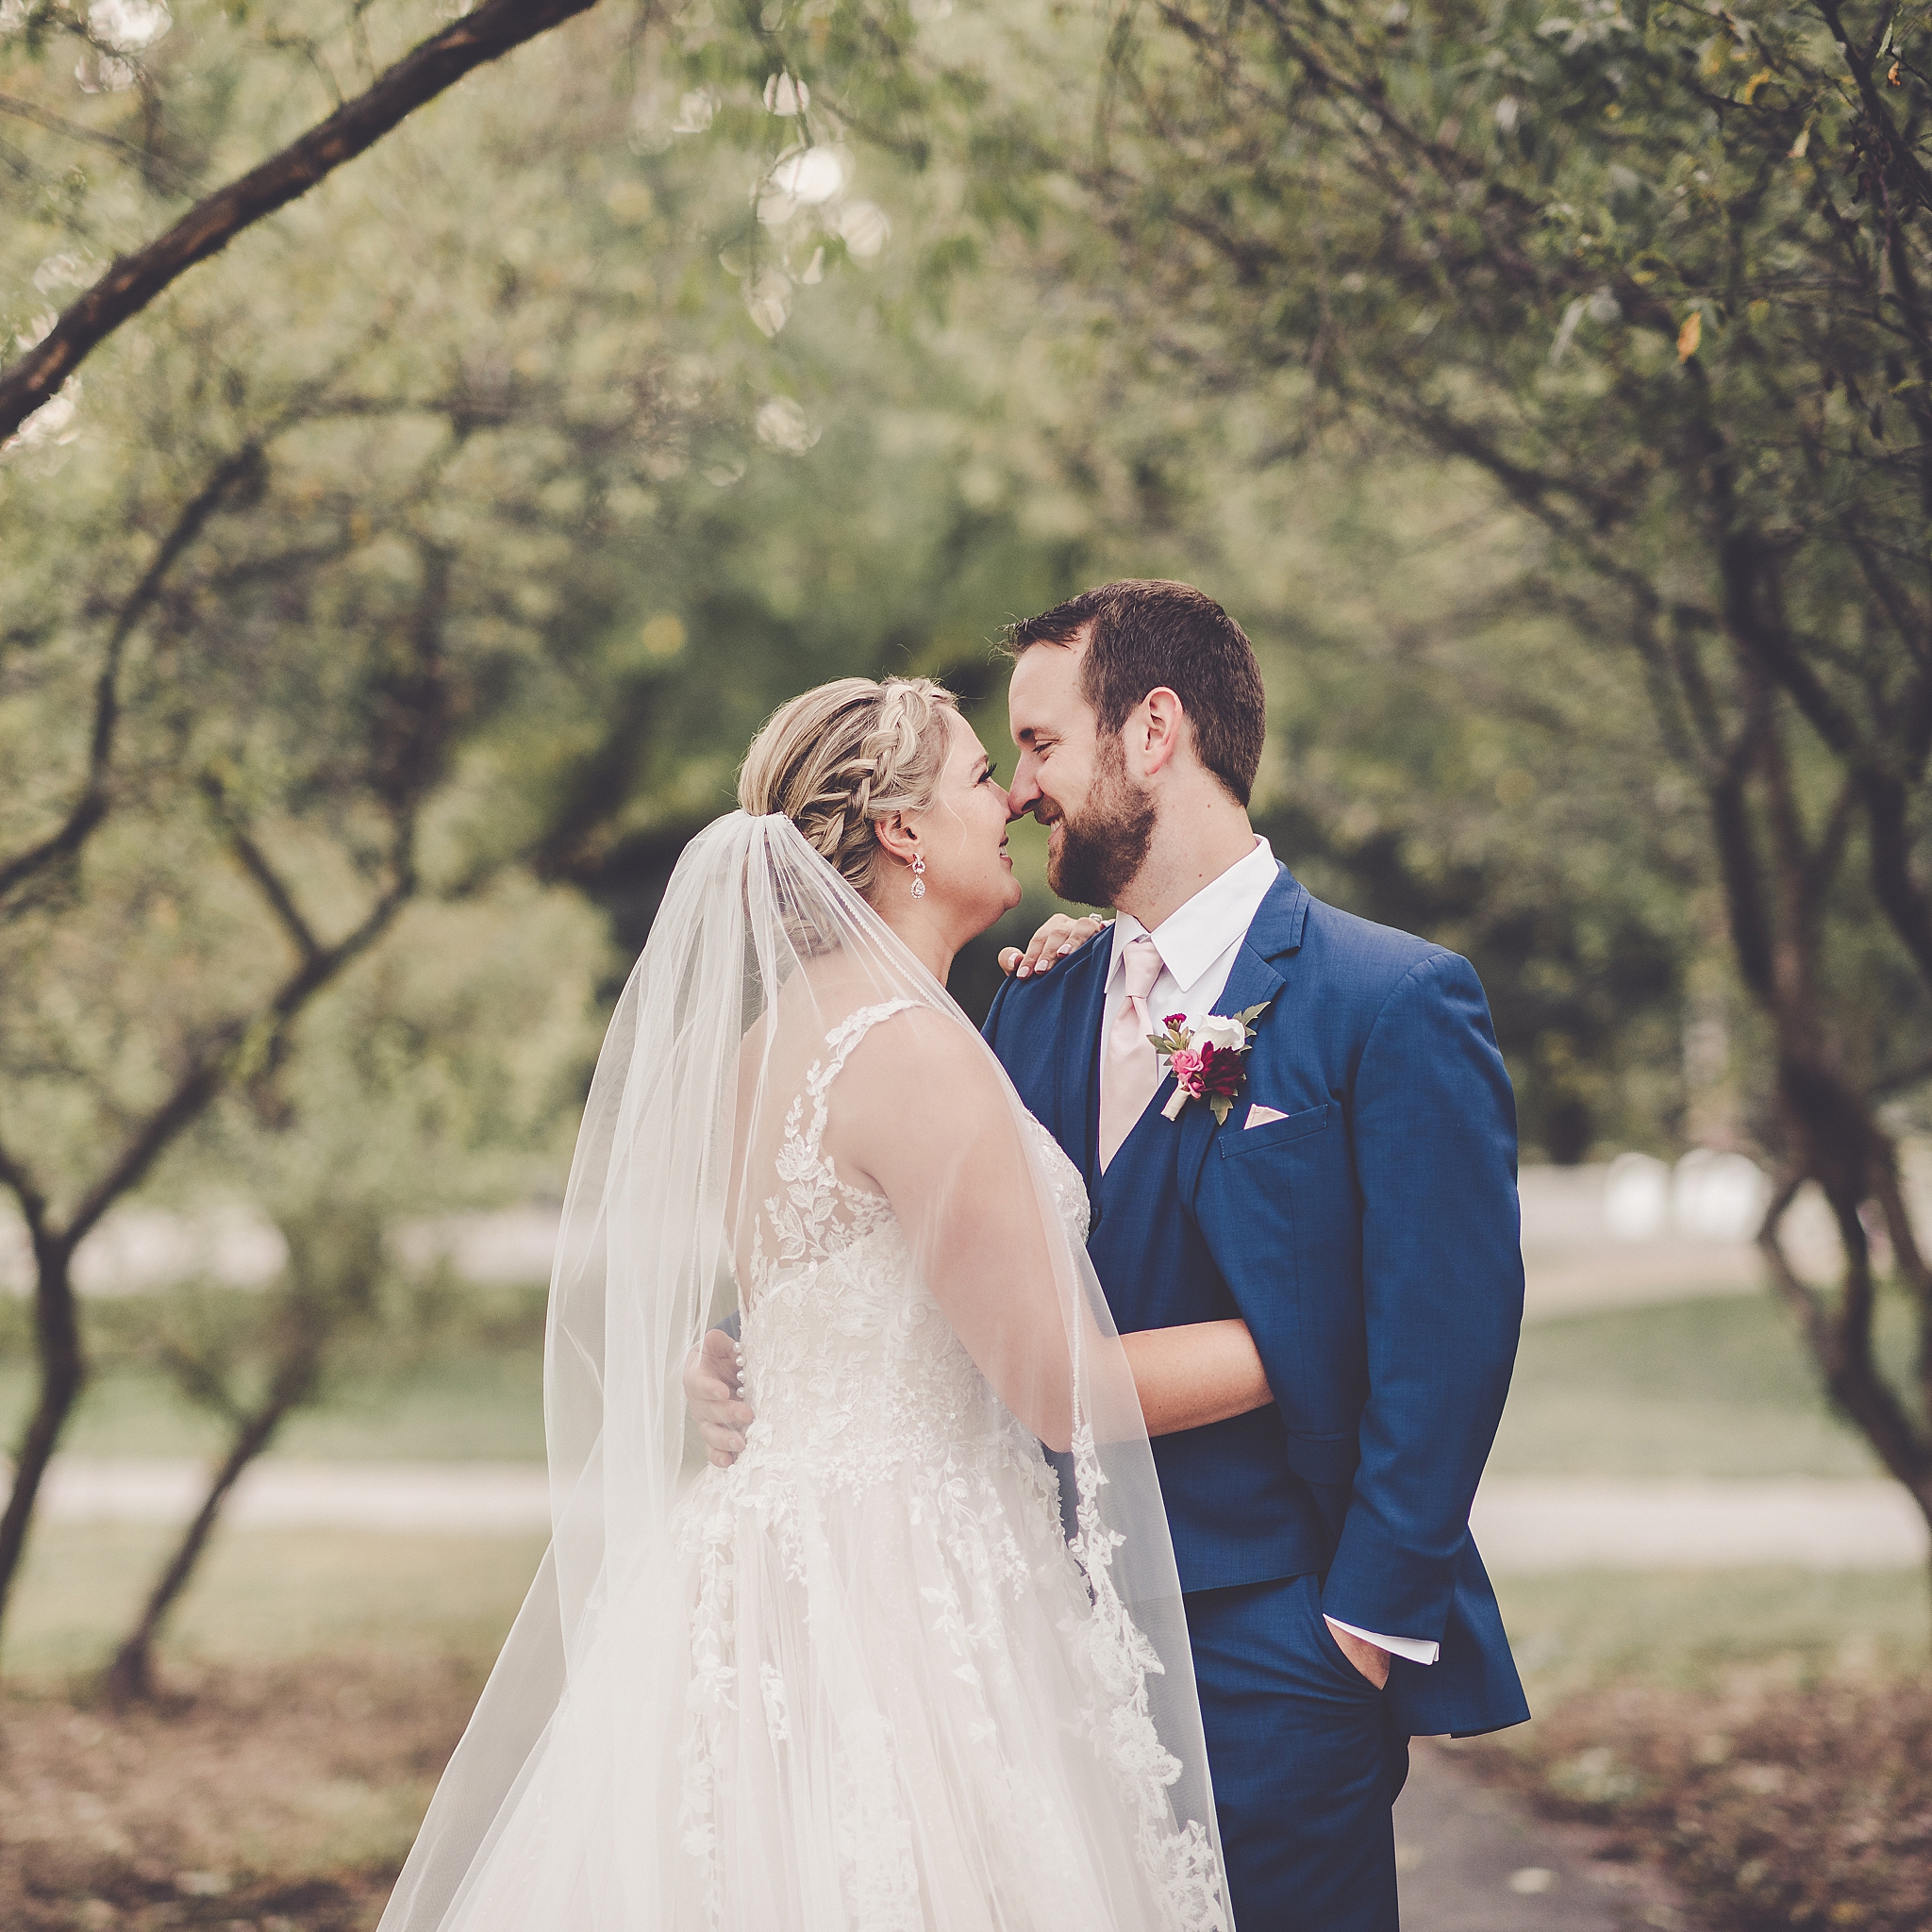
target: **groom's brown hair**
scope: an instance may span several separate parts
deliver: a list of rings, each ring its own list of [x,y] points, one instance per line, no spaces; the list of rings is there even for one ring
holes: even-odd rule
[[[1069,645],[1089,633],[1080,686],[1106,736],[1115,734],[1149,691],[1165,685],[1180,698],[1200,760],[1243,807],[1249,802],[1265,736],[1265,697],[1259,670],[1249,639],[1220,605],[1189,584],[1164,580],[1119,580],[1088,591],[1008,629],[1008,643],[1015,657],[1037,644]]]

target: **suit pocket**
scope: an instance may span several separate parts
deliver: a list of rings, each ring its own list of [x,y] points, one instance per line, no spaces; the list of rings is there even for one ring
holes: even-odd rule
[[[1340,1109],[1332,1101],[1320,1107],[1292,1114],[1254,1128],[1235,1129],[1224,1126],[1215,1139],[1223,1159],[1241,1158],[1324,1131]]]
[[[1309,1591],[1310,1604],[1309,1621],[1315,1648],[1334,1675],[1339,1685],[1355,1696],[1366,1701],[1378,1701],[1385,1693],[1385,1687],[1379,1687],[1364,1675],[1343,1650],[1322,1611],[1319,1584]]]

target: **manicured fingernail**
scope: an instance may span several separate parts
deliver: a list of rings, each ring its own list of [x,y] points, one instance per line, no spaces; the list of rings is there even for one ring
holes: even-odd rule
[[[1016,969],[1016,976],[1022,978],[1030,976],[1032,969],[1024,963],[1021,963]]]

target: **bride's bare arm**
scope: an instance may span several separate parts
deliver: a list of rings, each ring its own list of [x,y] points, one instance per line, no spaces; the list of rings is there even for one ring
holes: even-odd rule
[[[1269,1405],[1274,1399],[1258,1353],[1246,1324],[1239,1318],[1129,1333],[1121,1338],[1134,1378],[1150,1438],[1203,1426]]]
[[[1072,1373],[1066,1317],[1074,1294],[1058,1229],[1050,1230],[1015,1107],[974,1038],[938,1013],[913,1010],[874,1029],[854,1055],[833,1091],[833,1114],[824,1143],[845,1174],[862,1171],[890,1200],[925,1282],[969,1354],[1013,1413],[1050,1448],[1065,1451],[1070,1441]]]

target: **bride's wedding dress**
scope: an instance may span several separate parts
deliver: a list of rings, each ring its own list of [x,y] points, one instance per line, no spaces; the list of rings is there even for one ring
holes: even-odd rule
[[[1055,1473],[968,1355],[916,1273],[907,1241],[884,1198],[845,1184],[821,1150],[829,1091],[854,1047],[905,1002],[864,1008],[834,1030],[787,1118],[774,1192],[758,1215],[741,1337],[755,1423],[734,1466],[705,1471],[675,1518],[690,1619],[691,1668],[681,1751],[680,1840],[702,1908],[691,1924],[739,1928],[863,1927],[867,1932],[1202,1927],[1220,1923],[1214,1865],[1201,1826],[1174,1829],[1166,1788],[1178,1768],[1157,1734],[1144,1690],[1150,1653],[1112,1591],[1106,1531],[1067,1547]],[[1070,1239],[1084,1242],[1089,1207],[1078,1172],[1031,1117],[1026,1120]]]
[[[733,814],[688,847],[605,1041],[569,1183],[546,1340],[545,1407],[553,1499],[553,1543],[391,1897],[379,1932],[1208,1932],[1229,1923],[1184,1615],[1138,1397],[1084,1248],[1089,1208],[1080,1177],[941,990],[787,821]],[[680,1386],[687,1351],[735,1302],[755,1423],[731,1468],[696,1467]],[[978,1364],[1032,1364],[1067,1453],[1053,1463]],[[839,1163],[854,1125],[924,1150],[889,1200]]]

